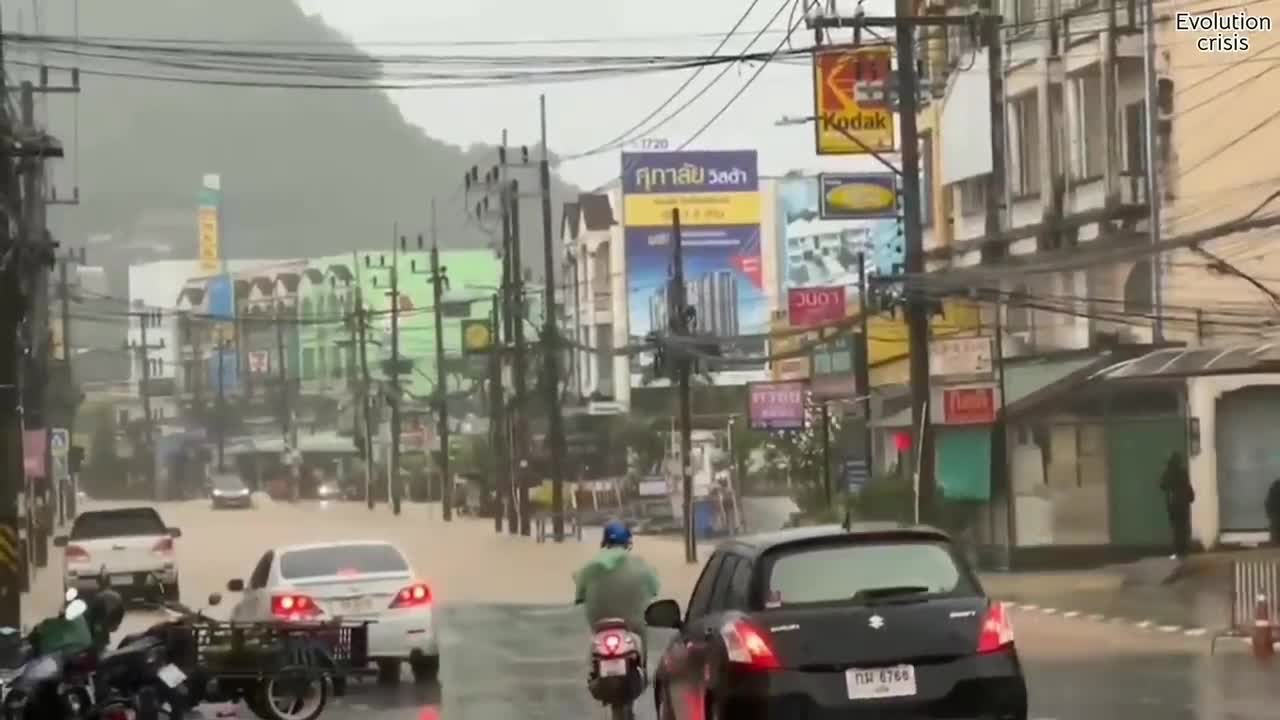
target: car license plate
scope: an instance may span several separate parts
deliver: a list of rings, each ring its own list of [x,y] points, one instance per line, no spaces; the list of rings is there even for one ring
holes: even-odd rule
[[[372,608],[372,602],[367,598],[359,598],[337,602],[337,611],[341,614],[360,614],[370,612]]]
[[[118,574],[116,575],[111,575],[109,580],[110,586],[121,587],[133,585],[134,576],[130,574]]]
[[[173,664],[169,664],[159,669],[157,675],[164,684],[170,688],[175,688],[182,684],[187,677],[183,671]]]
[[[846,681],[849,699],[857,700],[876,699],[913,696],[917,694],[917,684],[913,665],[899,665],[890,667],[862,669],[857,668],[846,670]]]
[[[607,659],[599,661],[599,677],[614,677],[625,676],[627,673],[627,663],[626,659]]]

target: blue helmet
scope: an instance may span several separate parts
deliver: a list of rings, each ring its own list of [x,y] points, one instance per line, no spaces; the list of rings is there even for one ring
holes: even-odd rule
[[[603,535],[601,545],[602,548],[616,547],[629,548],[632,544],[632,534],[630,529],[624,522],[614,520],[607,523],[603,529]]]

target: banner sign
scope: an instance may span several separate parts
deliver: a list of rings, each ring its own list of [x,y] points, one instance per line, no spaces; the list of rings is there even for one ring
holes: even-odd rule
[[[787,291],[789,321],[792,329],[807,329],[842,321],[846,316],[846,295],[844,286],[835,287],[814,287],[792,288]]]
[[[768,304],[763,285],[760,220],[762,213],[756,151],[685,151],[669,152],[622,153],[623,221],[627,279],[629,335],[633,337],[669,330],[669,284],[672,267],[672,210],[680,209],[687,302],[696,310],[695,333],[732,337],[768,327]],[[721,347],[726,356],[763,355],[764,340],[754,338]],[[640,358],[633,359],[633,373],[639,370]]]
[[[469,354],[489,352],[493,348],[494,340],[490,321],[486,319],[465,319],[461,322],[462,344],[463,352]]]
[[[217,272],[220,267],[220,214],[221,195],[220,176],[216,174],[204,175],[197,214],[199,267],[202,272],[209,273]]]
[[[42,429],[23,431],[23,462],[25,474],[28,478],[39,478],[46,477],[46,466],[45,457],[47,438],[47,429]]]
[[[946,425],[994,424],[997,414],[998,392],[994,385],[983,385],[934,389],[933,394],[938,401],[932,414],[934,422]]]
[[[930,374],[935,377],[988,376],[992,374],[994,369],[993,358],[994,354],[993,339],[989,336],[982,337],[954,338],[935,340],[930,343]]]
[[[898,197],[896,176],[891,173],[832,173],[819,175],[819,183],[821,188],[820,205],[820,217],[825,220],[850,220],[896,218],[898,213]]]
[[[816,153],[820,155],[842,155],[892,152],[896,145],[893,113],[881,97],[874,100],[858,93],[858,84],[883,84],[891,77],[892,50],[885,46],[859,48],[845,48],[815,52],[813,57]]]
[[[805,428],[805,403],[807,392],[806,382],[762,382],[748,384],[748,394],[749,404],[748,413],[751,429],[756,430],[797,430]]]

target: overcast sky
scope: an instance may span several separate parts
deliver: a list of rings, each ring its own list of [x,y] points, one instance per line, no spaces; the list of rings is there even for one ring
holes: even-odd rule
[[[552,55],[706,54],[712,50],[723,35],[750,4],[750,0],[563,0],[469,0],[465,2],[406,0],[299,0],[303,8],[322,17],[371,53],[388,55],[400,52],[427,53]],[[539,92],[548,94],[549,146],[562,156],[587,151],[611,140],[654,110],[686,79],[688,73],[664,72],[650,75],[536,87],[398,91],[392,95],[407,119],[437,138],[462,145],[499,141],[503,127],[510,130],[512,144],[537,142]],[[799,168],[874,169],[874,161],[848,158],[820,162],[813,153],[812,131],[806,127],[775,127],[782,115],[805,116],[812,114],[810,70],[807,64],[768,65],[734,105],[690,147],[698,149],[758,148],[762,172],[772,174]],[[724,78],[669,123],[648,135],[678,146],[706,122],[746,83],[756,66],[731,68]],[[617,149],[567,163],[561,170],[567,179],[589,188],[617,177],[619,162]],[[761,0],[725,52],[740,51],[779,9],[782,0]],[[773,51],[782,41],[790,12],[787,8],[752,50]],[[499,47],[433,47],[428,44],[488,40],[520,42],[565,40],[578,42],[503,45]],[[721,68],[706,68],[682,97],[690,97],[712,81]],[[891,13],[891,1],[866,0],[867,14]],[[797,47],[812,43],[803,29],[796,38]],[[678,99],[653,122],[684,104]]]

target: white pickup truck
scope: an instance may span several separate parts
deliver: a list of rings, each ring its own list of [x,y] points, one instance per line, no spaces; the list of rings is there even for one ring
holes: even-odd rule
[[[100,576],[107,575],[112,589],[126,596],[150,595],[162,589],[166,600],[179,600],[179,579],[174,539],[181,536],[180,529],[166,527],[156,510],[148,506],[84,512],[75,518],[69,535],[55,537],[54,544],[64,549],[64,588],[74,588],[83,593],[91,593],[98,589]]]

